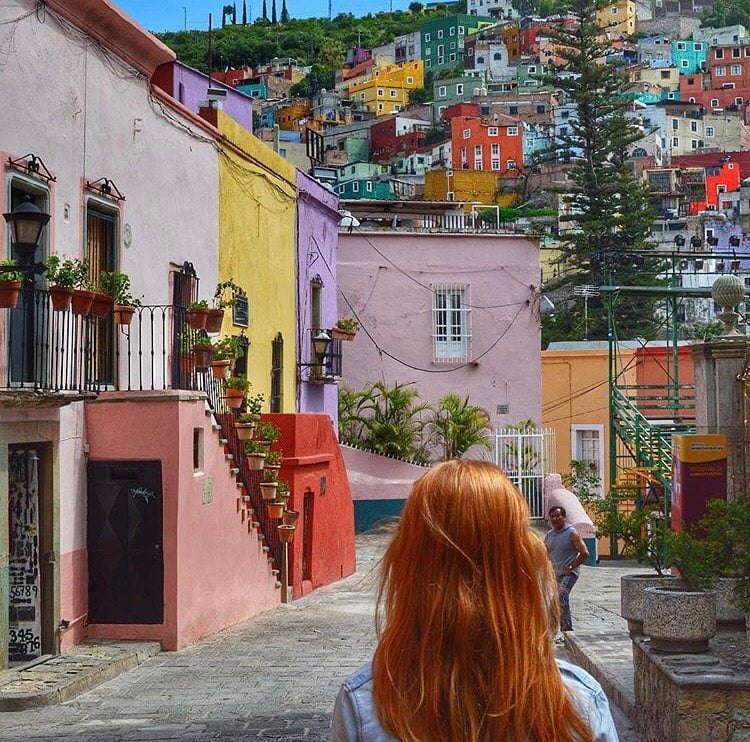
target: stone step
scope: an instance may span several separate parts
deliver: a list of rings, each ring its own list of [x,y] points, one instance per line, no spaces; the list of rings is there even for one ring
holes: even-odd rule
[[[234,467],[230,468],[230,473],[234,475],[238,475],[240,472],[239,468],[237,467]]]
[[[225,438],[220,438],[219,441],[220,444],[224,446],[225,446],[228,444],[228,440]]]
[[[229,461],[233,461],[234,459],[234,455],[231,453],[225,453],[225,460]]]

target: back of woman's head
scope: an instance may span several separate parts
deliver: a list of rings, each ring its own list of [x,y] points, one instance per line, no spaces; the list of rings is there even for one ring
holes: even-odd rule
[[[381,723],[400,740],[465,742],[479,740],[586,740],[592,737],[570,700],[554,660],[550,639],[557,616],[556,588],[543,543],[529,528],[529,513],[525,502],[500,469],[486,462],[454,460],[437,465],[415,483],[403,511],[400,526],[383,559],[380,598],[385,610],[385,624],[373,661],[375,703]]]

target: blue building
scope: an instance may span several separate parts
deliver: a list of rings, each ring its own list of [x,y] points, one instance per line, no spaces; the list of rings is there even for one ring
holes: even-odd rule
[[[707,63],[708,46],[706,42],[700,41],[694,41],[690,39],[679,39],[671,41],[672,51],[672,59],[673,65],[677,67],[680,74],[696,74],[706,67]]]

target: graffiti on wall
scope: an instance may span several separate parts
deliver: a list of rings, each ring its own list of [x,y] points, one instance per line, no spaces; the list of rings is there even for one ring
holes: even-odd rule
[[[20,662],[30,660],[40,656],[41,652],[40,584],[38,494],[38,456],[35,450],[12,450],[9,459],[9,534],[10,538],[9,583],[9,662]]]

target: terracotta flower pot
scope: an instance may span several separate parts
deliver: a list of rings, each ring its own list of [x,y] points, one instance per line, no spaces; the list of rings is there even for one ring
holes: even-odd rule
[[[17,304],[20,293],[21,286],[21,282],[15,281],[0,282],[0,308],[14,308]]]
[[[126,305],[115,305],[114,310],[114,316],[116,324],[123,326],[130,325],[136,309],[132,306]]]
[[[186,312],[186,321],[195,329],[205,329],[208,316],[208,308],[189,308]]]
[[[273,472],[277,477],[280,470],[281,466],[282,465],[271,465],[267,464],[264,466],[264,470]]]
[[[270,501],[276,498],[277,485],[278,486],[277,482],[261,482],[259,486],[261,490],[261,494],[264,501]]]
[[[53,285],[49,289],[53,311],[66,311],[70,309],[73,292],[73,287]]]
[[[218,379],[223,379],[228,378],[231,374],[231,362],[228,360],[212,360],[210,364],[213,378]]]
[[[236,422],[235,427],[237,434],[238,439],[243,441],[248,440],[252,440],[254,432],[256,426],[255,423],[242,423]]]
[[[213,345],[209,343],[196,343],[193,347],[193,356],[195,360],[196,369],[201,370],[206,370],[208,367],[212,357],[213,357],[214,351]]]
[[[280,543],[290,543],[293,541],[296,528],[294,525],[290,525],[281,524],[277,526]]]
[[[94,292],[83,289],[74,289],[71,303],[73,313],[80,316],[88,316],[91,312],[92,306],[94,299]]]
[[[205,326],[205,330],[210,333],[216,333],[220,332],[223,321],[224,313],[223,309],[212,308],[208,310]]]
[[[240,389],[227,388],[225,394],[227,406],[234,409],[241,407],[245,398],[246,392]]]
[[[283,524],[286,525],[296,526],[300,514],[299,511],[291,510],[284,510],[283,515]]]
[[[91,314],[96,317],[101,318],[108,316],[114,305],[114,298],[100,292],[94,292],[94,294],[91,309]]]
[[[353,341],[356,335],[356,331],[351,331],[343,330],[339,328],[333,328],[331,331],[331,335],[332,339],[338,340]]]
[[[283,503],[279,502],[272,501],[266,503],[268,510],[269,517],[272,519],[281,519],[283,516],[284,507]]]
[[[263,463],[265,459],[265,454],[259,453],[251,453],[246,455],[249,470],[259,471],[263,469]]]

